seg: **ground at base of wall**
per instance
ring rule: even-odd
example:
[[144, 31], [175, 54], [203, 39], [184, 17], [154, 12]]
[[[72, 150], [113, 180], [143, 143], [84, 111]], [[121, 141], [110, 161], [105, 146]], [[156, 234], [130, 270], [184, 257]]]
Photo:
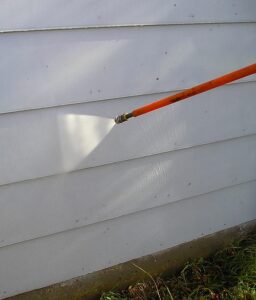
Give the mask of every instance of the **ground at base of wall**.
[[186, 263], [181, 271], [174, 276], [163, 278], [154, 278], [145, 270], [134, 264], [134, 266], [147, 275], [148, 279], [131, 286], [127, 289], [119, 292], [106, 292], [101, 295], [101, 300], [123, 300], [134, 299], [139, 300], [152, 299], [167, 300], [180, 299], [184, 300], [195, 299], [203, 300], [208, 299], [235, 299], [256, 300], [256, 234], [252, 234], [241, 240], [236, 241], [229, 246], [219, 251], [207, 258], [200, 258]]
[[[155, 278], [159, 277], [164, 278], [170, 278], [170, 271], [174, 274], [183, 268], [186, 261], [196, 261], [202, 257], [208, 257], [214, 254], [218, 250], [227, 248], [235, 240], [240, 240], [249, 235], [253, 236], [256, 232], [256, 219], [250, 221], [200, 238], [162, 251], [113, 266], [109, 268], [62, 282], [46, 287], [10, 297], [8, 300], [86, 300], [90, 300], [99, 299], [104, 291], [123, 290], [130, 286], [135, 286], [135, 282], [143, 282], [149, 279], [149, 274]], [[117, 300], [116, 295], [109, 293], [104, 296], [113, 298], [105, 298], [108, 300]], [[170, 295], [162, 299], [163, 300], [172, 299]], [[126, 294], [126, 297], [130, 297], [129, 294]], [[147, 274], [143, 271], [146, 270]]]

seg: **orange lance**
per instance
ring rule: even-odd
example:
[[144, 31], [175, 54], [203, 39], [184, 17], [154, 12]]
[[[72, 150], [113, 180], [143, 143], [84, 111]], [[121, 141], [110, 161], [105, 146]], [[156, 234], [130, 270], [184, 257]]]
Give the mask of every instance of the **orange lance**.
[[141, 115], [145, 114], [163, 107], [199, 94], [218, 87], [231, 82], [242, 78], [256, 73], [256, 63], [255, 63], [235, 71], [206, 82], [185, 90], [174, 95], [168, 96], [149, 104], [138, 108], [129, 113], [125, 113], [116, 117], [115, 120], [116, 124], [122, 123], [133, 117], [137, 117]]

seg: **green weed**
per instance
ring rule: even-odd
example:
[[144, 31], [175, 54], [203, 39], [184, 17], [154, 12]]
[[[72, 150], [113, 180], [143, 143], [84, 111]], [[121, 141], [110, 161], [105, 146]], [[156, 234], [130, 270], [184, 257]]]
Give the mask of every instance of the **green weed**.
[[129, 287], [127, 290], [117, 293], [111, 292], [105, 293], [101, 296], [101, 300], [126, 300], [130, 299], [143, 300], [149, 299], [166, 300], [172, 300], [176, 299], [187, 300], [206, 300], [210, 299], [217, 300], [256, 300], [256, 234], [250, 237], [234, 243], [229, 247], [223, 249], [206, 259], [202, 258], [193, 261], [187, 262], [183, 269], [175, 276], [168, 278], [154, 278], [138, 266], [134, 266], [148, 275], [149, 280]]

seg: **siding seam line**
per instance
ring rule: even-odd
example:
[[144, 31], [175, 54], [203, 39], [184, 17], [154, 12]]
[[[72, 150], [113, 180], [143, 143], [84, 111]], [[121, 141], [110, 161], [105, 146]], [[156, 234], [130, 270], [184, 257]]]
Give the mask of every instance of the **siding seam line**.
[[4, 29], [0, 30], [0, 34], [17, 33], [37, 32], [44, 31], [51, 31], [74, 30], [79, 30], [94, 29], [125, 28], [147, 27], [170, 26], [175, 26], [198, 25], [216, 25], [243, 24], [252, 24], [256, 23], [256, 20], [251, 19], [253, 20], [235, 21], [216, 21], [218, 22], [210, 21], [201, 21], [189, 23], [187, 22], [162, 23], [157, 23], [155, 24], [151, 23], [139, 24], [141, 23], [133, 24], [128, 24], [106, 25], [96, 25], [80, 26], [46, 27], [39, 28], [9, 29]]
[[256, 132], [252, 133], [240, 136], [236, 136], [231, 138], [229, 138], [222, 140], [218, 140], [206, 143], [204, 143], [196, 145], [192, 145], [181, 148], [178, 148], [170, 150], [157, 153], [150, 154], [138, 157], [130, 158], [124, 160], [107, 163], [102, 164], [89, 167], [82, 168], [60, 173], [51, 174], [49, 175], [36, 177], [34, 178], [29, 178], [24, 180], [5, 183], [4, 184], [0, 184], [0, 190], [2, 188], [1, 187], [8, 186], [14, 184], [18, 184], [30, 181], [37, 180], [42, 180], [40, 179], [55, 177], [70, 174], [77, 172], [83, 172], [83, 171], [92, 169], [97, 168], [105, 167], [117, 164], [130, 162], [135, 160], [148, 159], [152, 157], [165, 155], [166, 154], [178, 151], [183, 151], [195, 148], [199, 148], [216, 144], [229, 142], [235, 140], [251, 138], [251, 137], [256, 136]]
[[[98, 103], [110, 101], [114, 101], [118, 100], [122, 101], [122, 99], [130, 98], [134, 98], [146, 96], [150, 96], [169, 93], [177, 93], [184, 90], [188, 89], [190, 87], [182, 89], [177, 89], [166, 91], [157, 92], [147, 93], [132, 95], [123, 96], [111, 98], [101, 99], [97, 100], [83, 101], [55, 105], [34, 107], [10, 111], [0, 112], [0, 116], [10, 114], [27, 112], [48, 109], [60, 108], [68, 106], [79, 105], [84, 105], [94, 103]], [[232, 82], [225, 85], [223, 86], [231, 86], [241, 84], [251, 84], [256, 83], [255, 79], [251, 80], [238, 81]], [[153, 100], [156, 101], [160, 99], [158, 99]], [[113, 118], [115, 117], [114, 115]]]
[[236, 186], [245, 185], [251, 183], [256, 182], [256, 178], [252, 179], [251, 179], [244, 182], [240, 182], [235, 184], [226, 186], [209, 191], [205, 193], [200, 193], [191, 197], [187, 197], [171, 202], [158, 205], [144, 209], [143, 209], [118, 216], [92, 223], [60, 231], [53, 233], [48, 234], [25, 240], [1, 246], [0, 245], [0, 250], [1, 252], [1, 248], [9, 247], [15, 245], [32, 241], [49, 237], [67, 232], [78, 230], [87, 227], [92, 226], [117, 219], [120, 218], [129, 216], [156, 209], [174, 204], [183, 201], [187, 201], [201, 196], [206, 195], [220, 191], [227, 189], [233, 188]]

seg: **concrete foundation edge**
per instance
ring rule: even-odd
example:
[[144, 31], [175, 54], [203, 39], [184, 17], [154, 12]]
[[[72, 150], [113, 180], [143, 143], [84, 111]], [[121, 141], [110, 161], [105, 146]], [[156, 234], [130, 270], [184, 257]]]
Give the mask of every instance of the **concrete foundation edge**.
[[255, 220], [224, 230], [200, 238], [171, 248], [163, 251], [159, 252], [127, 262], [102, 270], [43, 288], [8, 298], [8, 300], [72, 300], [95, 299], [99, 297], [103, 291], [122, 289], [138, 281], [142, 280], [147, 276], [132, 264], [136, 264], [154, 276], [165, 275], [168, 273], [178, 271], [187, 260], [201, 257], [205, 257], [216, 251], [230, 244], [233, 240], [241, 238], [250, 233], [256, 233], [256, 220]]

